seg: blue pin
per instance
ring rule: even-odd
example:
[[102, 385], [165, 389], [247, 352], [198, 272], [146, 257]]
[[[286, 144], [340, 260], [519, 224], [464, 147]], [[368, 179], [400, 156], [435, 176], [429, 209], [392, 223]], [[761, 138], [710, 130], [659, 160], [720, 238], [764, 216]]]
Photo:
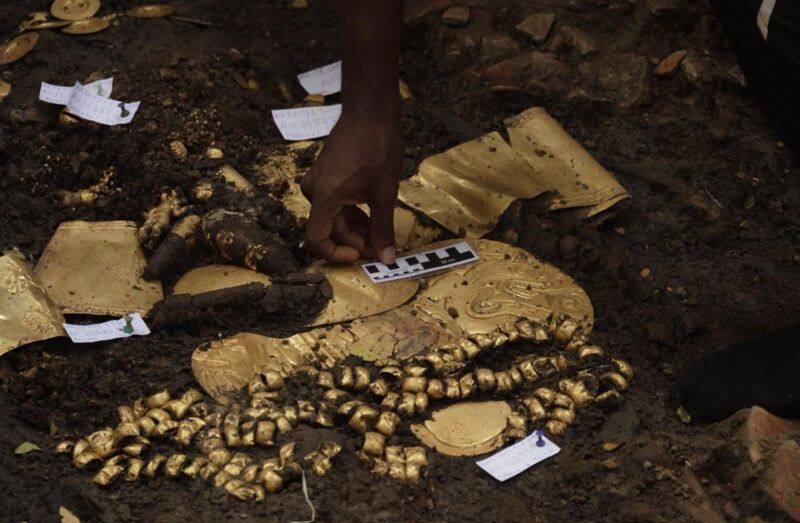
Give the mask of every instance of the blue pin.
[[536, 445], [538, 447], [542, 447], [546, 444], [543, 438], [543, 431], [541, 430], [537, 430], [536, 433], [538, 440], [537, 438]]

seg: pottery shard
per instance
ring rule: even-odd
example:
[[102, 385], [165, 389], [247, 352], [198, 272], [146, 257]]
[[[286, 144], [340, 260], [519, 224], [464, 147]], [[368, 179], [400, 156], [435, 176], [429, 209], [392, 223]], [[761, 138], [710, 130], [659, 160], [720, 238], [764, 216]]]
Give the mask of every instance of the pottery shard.
[[481, 57], [483, 62], [491, 62], [505, 58], [511, 55], [517, 54], [520, 50], [520, 44], [512, 37], [504, 33], [493, 33], [483, 37], [481, 41]]
[[649, 93], [649, 68], [648, 61], [641, 56], [628, 53], [614, 56], [599, 66], [596, 79], [599, 89], [613, 100], [622, 108], [634, 107], [645, 101]]
[[745, 501], [756, 506], [765, 504], [776, 510], [782, 511], [795, 521], [800, 521], [800, 446], [797, 442], [800, 438], [800, 424], [782, 419], [771, 414], [762, 408], [756, 406], [739, 412], [718, 425], [725, 440], [730, 441], [726, 448], [727, 454], [724, 458], [738, 464], [730, 473], [730, 477], [718, 479], [725, 481], [734, 481], [738, 492], [745, 492], [748, 497]]
[[528, 77], [528, 88], [535, 89], [545, 92], [562, 92], [566, 87], [566, 85], [571, 77], [568, 65], [549, 53], [534, 51], [530, 57], [530, 73]]
[[587, 56], [593, 53], [597, 50], [597, 45], [594, 39], [589, 33], [577, 28], [569, 26], [563, 26], [561, 29], [561, 34], [564, 40], [568, 45], [576, 50], [583, 56]]
[[528, 17], [515, 27], [520, 31], [528, 35], [535, 43], [544, 43], [549, 35], [556, 18], [555, 13], [538, 13]]
[[453, 27], [464, 27], [468, 25], [470, 18], [470, 8], [462, 6], [454, 6], [447, 9], [442, 16], [442, 22], [447, 25]]
[[687, 52], [686, 50], [679, 50], [672, 53], [661, 61], [654, 71], [655, 75], [664, 76], [672, 74], [677, 68], [686, 56]]

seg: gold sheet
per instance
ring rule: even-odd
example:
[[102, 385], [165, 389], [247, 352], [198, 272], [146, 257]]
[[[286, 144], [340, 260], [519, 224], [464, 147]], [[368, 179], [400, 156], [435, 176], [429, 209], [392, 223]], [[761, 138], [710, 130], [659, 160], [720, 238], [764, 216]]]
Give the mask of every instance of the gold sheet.
[[173, 294], [190, 294], [194, 295], [253, 283], [260, 283], [264, 285], [271, 285], [271, 280], [267, 275], [241, 267], [228, 265], [211, 265], [194, 269], [183, 275], [176, 283], [173, 290]]
[[541, 108], [532, 108], [509, 120], [507, 129], [510, 139], [510, 145], [496, 132], [455, 147], [445, 152], [425, 159], [420, 165], [418, 174], [400, 184], [399, 199], [408, 206], [428, 216], [455, 234], [469, 238], [482, 237], [495, 228], [499, 219], [514, 200], [532, 198], [548, 192], [554, 194], [550, 203], [550, 209], [584, 208], [583, 216], [587, 218], [606, 210], [629, 196], [623, 187], [573, 139]]
[[66, 335], [63, 327], [64, 319], [58, 308], [49, 298], [45, 290], [35, 277], [33, 272], [20, 254], [14, 252], [0, 257], [0, 356], [20, 346], [30, 343]]
[[[550, 313], [567, 314], [580, 321], [585, 332], [590, 332], [594, 321], [593, 308], [588, 296], [571, 278], [520, 249], [495, 241], [473, 239], [472, 244], [480, 256], [480, 261], [430, 278], [427, 287], [417, 292], [412, 300], [402, 305], [394, 299], [380, 305], [398, 304], [381, 313], [330, 327], [320, 327], [286, 338], [259, 337], [257, 348], [239, 348], [240, 342], [217, 341], [211, 351], [199, 347], [192, 355], [192, 367], [198, 381], [212, 396], [234, 390], [246, 384], [252, 375], [271, 361], [267, 354], [288, 350], [301, 354], [303, 362], [331, 367], [352, 353], [368, 361], [389, 357], [404, 359], [440, 347], [458, 339], [465, 334], [490, 333], [502, 324], [526, 316], [531, 319], [544, 320]], [[353, 316], [360, 306], [380, 297], [386, 284], [369, 284], [367, 298], [362, 298], [364, 281], [356, 284], [346, 278], [332, 278], [335, 294], [342, 296], [328, 312], [328, 318]], [[424, 250], [439, 248], [448, 241], [426, 246]], [[284, 367], [276, 370], [289, 373], [291, 369]], [[360, 267], [350, 266], [362, 272]]]
[[163, 297], [160, 282], [146, 282], [140, 276], [147, 262], [137, 240], [136, 225], [132, 222], [121, 221], [97, 222], [73, 221], [62, 223], [50, 241], [35, 269], [35, 273], [51, 298], [64, 313], [108, 315], [121, 315], [136, 312], [145, 313]]
[[508, 416], [513, 413], [509, 404], [503, 401], [490, 401], [486, 402], [462, 402], [434, 412], [431, 417], [422, 424], [411, 425], [411, 430], [425, 445], [443, 454], [454, 456], [474, 456], [490, 452], [503, 445], [504, 441], [503, 434], [507, 426]]
[[374, 315], [396, 308], [411, 299], [417, 291], [419, 284], [417, 280], [402, 280], [379, 285], [374, 284], [359, 265], [332, 265], [319, 263], [312, 266], [309, 270], [322, 272], [330, 283], [334, 294], [326, 307], [310, 324], [315, 326], [320, 325], [333, 324]]
[[579, 207], [586, 207], [585, 216], [590, 217], [607, 209], [630, 196], [609, 171], [605, 169], [548, 114], [543, 108], [535, 107], [524, 112], [509, 121], [507, 129], [512, 147], [537, 171], [541, 173], [545, 185], [559, 194], [551, 202], [551, 210]]

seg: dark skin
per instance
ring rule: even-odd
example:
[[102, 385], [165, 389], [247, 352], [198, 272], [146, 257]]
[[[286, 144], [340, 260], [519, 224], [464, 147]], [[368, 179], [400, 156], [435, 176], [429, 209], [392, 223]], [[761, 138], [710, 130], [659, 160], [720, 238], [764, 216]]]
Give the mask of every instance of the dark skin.
[[[310, 249], [330, 262], [351, 263], [361, 258], [377, 258], [384, 263], [394, 263], [396, 255], [393, 216], [404, 153], [404, 143], [400, 128], [399, 59], [403, 0], [334, 0], [340, 17], [343, 37], [342, 116], [334, 128], [314, 166], [304, 178], [301, 185], [303, 192], [313, 205], [306, 228], [305, 243]], [[358, 208], [358, 204], [368, 204], [370, 216]]]

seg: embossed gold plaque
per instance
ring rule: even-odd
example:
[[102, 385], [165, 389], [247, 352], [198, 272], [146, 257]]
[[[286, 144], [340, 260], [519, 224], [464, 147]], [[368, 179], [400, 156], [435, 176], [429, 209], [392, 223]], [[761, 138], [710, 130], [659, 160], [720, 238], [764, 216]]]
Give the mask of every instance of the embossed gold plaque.
[[[471, 240], [471, 245], [478, 251], [479, 260], [475, 263], [457, 268], [430, 278], [428, 287], [420, 291], [419, 295], [438, 303], [443, 309], [456, 311], [455, 321], [466, 334], [490, 333], [503, 323], [512, 321], [521, 316], [533, 320], [544, 321], [550, 313], [567, 314], [580, 322], [587, 333], [592, 329], [594, 318], [593, 307], [588, 296], [571, 278], [552, 266], [540, 261], [524, 250], [499, 242], [488, 240]], [[441, 242], [425, 248], [437, 248], [449, 242]]]
[[154, 303], [163, 298], [160, 282], [147, 282], [140, 277], [146, 262], [136, 237], [136, 225], [132, 222], [121, 221], [97, 222], [74, 221], [62, 223], [50, 241], [35, 269], [35, 273], [53, 301], [66, 313], [123, 315], [134, 312], [147, 313]]
[[172, 6], [161, 4], [153, 4], [151, 5], [137, 6], [125, 12], [127, 16], [138, 18], [156, 18], [169, 16], [174, 12], [174, 8]]
[[20, 346], [30, 343], [66, 335], [63, 327], [64, 319], [58, 308], [49, 298], [45, 290], [35, 277], [33, 272], [20, 254], [11, 253], [0, 257], [0, 356]]
[[496, 132], [455, 147], [445, 152], [425, 159], [420, 165], [418, 174], [400, 184], [399, 199], [407, 205], [425, 214], [455, 234], [469, 238], [481, 237], [493, 230], [501, 216], [514, 200], [532, 198], [545, 193], [553, 193], [550, 209], [583, 208], [583, 216], [587, 218], [606, 210], [629, 196], [625, 189], [542, 108], [532, 108], [509, 120], [507, 130], [511, 141], [510, 145]]
[[35, 46], [39, 39], [39, 34], [35, 33], [27, 33], [21, 35], [6, 43], [0, 46], [0, 65], [10, 64], [22, 58]]
[[90, 34], [102, 31], [108, 28], [110, 24], [109, 19], [104, 17], [98, 18], [94, 17], [76, 21], [67, 26], [62, 29], [62, 32], [69, 34], [77, 35]]
[[261, 283], [265, 285], [270, 285], [271, 281], [269, 277], [262, 273], [236, 266], [228, 265], [212, 265], [194, 269], [183, 275], [174, 286], [173, 294], [198, 294], [254, 283]]
[[316, 264], [309, 270], [323, 273], [331, 285], [334, 294], [325, 308], [309, 325], [318, 325], [333, 324], [373, 315], [396, 308], [406, 302], [414, 296], [420, 284], [415, 280], [401, 280], [378, 285], [373, 283], [359, 265], [342, 265]]
[[590, 217], [607, 209], [630, 196], [609, 171], [605, 169], [542, 108], [534, 107], [509, 120], [507, 129], [512, 147], [542, 176], [544, 185], [558, 193], [551, 202], [551, 209], [561, 209], [579, 207], [585, 207], [585, 216]]
[[412, 425], [411, 430], [425, 445], [447, 455], [456, 456], [473, 456], [487, 453], [503, 445], [503, 435], [508, 423], [508, 416], [513, 413], [509, 404], [503, 401], [490, 401], [488, 402], [462, 402], [433, 413], [431, 417], [422, 424]]
[[55, 0], [51, 6], [51, 14], [55, 17], [62, 20], [76, 21], [86, 19], [92, 17], [99, 11], [101, 3], [100, 0]]

